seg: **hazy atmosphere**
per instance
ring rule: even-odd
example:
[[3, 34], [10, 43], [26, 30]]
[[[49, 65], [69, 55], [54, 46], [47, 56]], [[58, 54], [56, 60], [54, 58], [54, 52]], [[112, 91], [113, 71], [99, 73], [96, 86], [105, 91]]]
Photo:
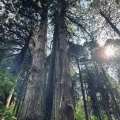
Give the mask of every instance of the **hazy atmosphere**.
[[120, 0], [1, 0], [0, 3], [0, 120], [120, 120]]

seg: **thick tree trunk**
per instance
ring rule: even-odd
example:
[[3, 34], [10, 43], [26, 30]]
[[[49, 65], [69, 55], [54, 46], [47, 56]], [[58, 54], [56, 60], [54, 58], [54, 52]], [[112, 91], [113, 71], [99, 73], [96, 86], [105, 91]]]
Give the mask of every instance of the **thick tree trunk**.
[[72, 90], [72, 83], [71, 79], [69, 66], [69, 62], [67, 54], [66, 34], [65, 17], [64, 18], [65, 13], [64, 2], [66, 1], [60, 1], [62, 5], [62, 8], [61, 6], [60, 11], [58, 11], [56, 23], [54, 23], [58, 25], [58, 36], [56, 40], [56, 50], [55, 63], [54, 80], [54, 88], [53, 105], [53, 112], [52, 119], [57, 120], [74, 120], [74, 112]]
[[33, 60], [27, 85], [27, 88], [24, 101], [21, 115], [20, 120], [42, 120], [44, 116], [44, 103], [45, 93], [43, 92], [45, 88], [44, 87], [44, 78], [45, 60], [45, 47], [47, 32], [47, 9], [44, 5], [43, 7], [43, 11], [41, 17], [40, 31], [39, 32], [38, 39], [36, 39], [35, 44], [35, 50], [33, 56]]

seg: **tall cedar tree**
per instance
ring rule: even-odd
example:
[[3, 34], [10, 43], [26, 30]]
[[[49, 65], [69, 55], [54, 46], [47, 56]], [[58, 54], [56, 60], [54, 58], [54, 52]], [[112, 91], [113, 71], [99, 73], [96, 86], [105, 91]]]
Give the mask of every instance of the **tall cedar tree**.
[[55, 11], [55, 24], [53, 40], [53, 45], [51, 58], [50, 67], [48, 78], [48, 82], [46, 100], [46, 113], [45, 120], [50, 120], [50, 118], [60, 120], [74, 120], [73, 100], [72, 93], [72, 85], [70, 73], [69, 66], [69, 62], [67, 54], [66, 31], [65, 19], [66, 9], [66, 3], [64, 0], [60, 1], [58, 0], [58, 7]]
[[21, 115], [20, 120], [42, 120], [44, 115], [44, 100], [45, 96], [44, 89], [44, 79], [45, 59], [46, 58], [45, 53], [45, 48], [47, 32], [47, 16], [48, 12], [47, 1], [43, 1], [45, 0], [41, 1], [42, 8], [41, 13], [41, 21], [39, 31], [38, 37], [35, 42], [35, 49], [33, 55], [33, 59], [29, 77], [27, 84], [27, 88], [24, 101]]

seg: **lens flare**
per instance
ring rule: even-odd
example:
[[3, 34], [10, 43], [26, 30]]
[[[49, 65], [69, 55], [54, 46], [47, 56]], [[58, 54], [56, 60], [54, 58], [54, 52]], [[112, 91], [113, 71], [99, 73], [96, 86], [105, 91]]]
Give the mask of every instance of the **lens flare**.
[[111, 46], [107, 46], [105, 50], [105, 54], [109, 57], [110, 57], [114, 56], [115, 52], [113, 47]]

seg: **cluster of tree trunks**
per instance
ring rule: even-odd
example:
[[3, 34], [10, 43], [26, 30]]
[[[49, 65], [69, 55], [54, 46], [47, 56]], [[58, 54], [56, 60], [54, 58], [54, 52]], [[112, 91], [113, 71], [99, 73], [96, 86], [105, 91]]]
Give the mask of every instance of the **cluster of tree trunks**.
[[[42, 7], [41, 8], [41, 13], [40, 11], [41, 18], [38, 36], [37, 37], [34, 42], [35, 42], [35, 47], [34, 52], [32, 58], [33, 58], [32, 63], [31, 69], [29, 71], [29, 77], [27, 82], [27, 86], [24, 100], [19, 120], [74, 120], [74, 102], [71, 77], [70, 74], [69, 64], [69, 60], [67, 54], [67, 28], [65, 22], [66, 10], [67, 5], [65, 0], [58, 0], [56, 1], [58, 6], [55, 8], [54, 13], [54, 25], [53, 44], [52, 51], [50, 57], [50, 61], [48, 74], [46, 71], [46, 53], [45, 49], [47, 40], [48, 16], [48, 6], [47, 6], [49, 2], [46, 0], [41, 0], [40, 2]], [[110, 112], [108, 100], [106, 100], [106, 96], [111, 97], [111, 98], [118, 113], [115, 118], [119, 118], [120, 113], [120, 109], [117, 105], [115, 97], [112, 91], [111, 86], [108, 80], [107, 79], [104, 69], [101, 67], [102, 74], [106, 84], [106, 89], [105, 89], [101, 86], [99, 86], [101, 91], [100, 91], [102, 98], [105, 103], [103, 103], [104, 108], [106, 112], [107, 116], [109, 120], [113, 120]], [[27, 41], [26, 41], [24, 46], [21, 50], [21, 51], [15, 59], [15, 63], [13, 67], [13, 73], [15, 76], [19, 76], [27, 49], [28, 49], [29, 43], [33, 34], [33, 31], [31, 30], [30, 34]], [[94, 107], [96, 108], [97, 114], [98, 119], [101, 120], [101, 118], [98, 104], [96, 94], [94, 91], [95, 87], [94, 88], [94, 83], [88, 69], [86, 63], [85, 65], [88, 76], [88, 86], [93, 92], [91, 96], [91, 98], [92, 102], [96, 102]], [[85, 112], [86, 120], [89, 120], [85, 95], [85, 91], [84, 89], [80, 66], [78, 57], [76, 60], [79, 71], [80, 82], [81, 86], [84, 104], [84, 108]], [[99, 13], [106, 21], [116, 33], [120, 36], [120, 32], [119, 30], [101, 10], [98, 10]], [[6, 100], [6, 109], [9, 105], [14, 91], [14, 87], [9, 93]], [[89, 34], [81, 24], [76, 22], [76, 21], [68, 16], [69, 20], [76, 24]], [[99, 74], [95, 62], [94, 64], [96, 71], [96, 75], [98, 78]], [[36, 4], [37, 6], [38, 0], [36, 0], [35, 6]], [[34, 5], [34, 1], [30, 1], [33, 3]], [[101, 85], [103, 84], [101, 81]]]
[[34, 50], [32, 66], [30, 70], [30, 73], [29, 78], [27, 84], [27, 88], [21, 114], [20, 119], [21, 120], [48, 120], [52, 119], [57, 120], [74, 120], [74, 112], [72, 86], [71, 75], [70, 77], [69, 61], [67, 55], [67, 48], [66, 37], [67, 39], [65, 20], [65, 9], [64, 5], [63, 5], [65, 1], [64, 0], [62, 1], [58, 1], [58, 4], [60, 4], [60, 10], [56, 9], [55, 12], [55, 25], [53, 39], [53, 46], [50, 61], [48, 77], [47, 84], [47, 88], [44, 87], [46, 83], [45, 80], [45, 63], [46, 59], [45, 52], [45, 48], [47, 32], [47, 7], [44, 6], [41, 17], [40, 29], [38, 37], [35, 42], [35, 50]]

